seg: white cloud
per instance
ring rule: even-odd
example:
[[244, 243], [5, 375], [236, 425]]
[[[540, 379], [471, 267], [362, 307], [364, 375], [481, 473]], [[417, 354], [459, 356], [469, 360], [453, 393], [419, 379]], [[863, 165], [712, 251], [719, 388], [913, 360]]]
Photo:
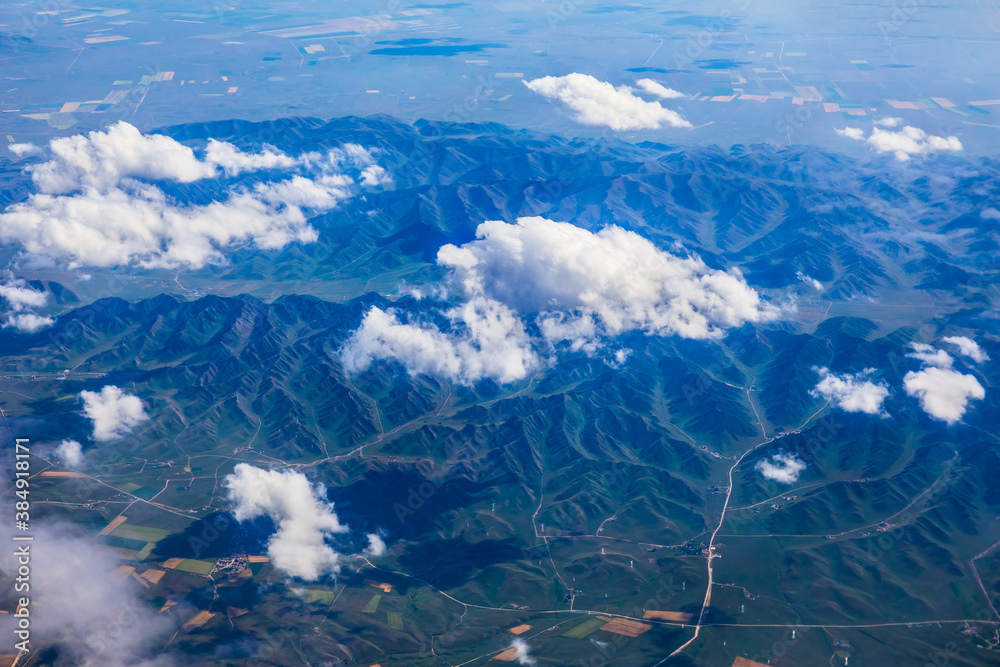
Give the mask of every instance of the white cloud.
[[30, 288], [25, 281], [20, 279], [9, 279], [0, 283], [0, 297], [6, 301], [12, 310], [19, 311], [30, 308], [39, 308], [46, 305], [48, 298], [47, 293]]
[[574, 120], [582, 125], [605, 126], [617, 131], [645, 129], [658, 129], [665, 125], [673, 127], [691, 127], [690, 123], [674, 111], [663, 107], [659, 102], [648, 102], [634, 95], [628, 86], [615, 87], [591, 76], [579, 73], [573, 73], [560, 77], [549, 76], [524, 82], [529, 89], [551, 100], [556, 100], [574, 112]]
[[52, 317], [42, 316], [32, 313], [14, 313], [6, 315], [2, 327], [13, 327], [20, 331], [28, 333], [33, 333], [54, 324], [55, 320]]
[[446, 312], [446, 316], [452, 321], [454, 333], [444, 333], [432, 325], [400, 323], [394, 311], [383, 311], [376, 307], [367, 312], [360, 327], [348, 340], [340, 356], [348, 372], [361, 372], [377, 359], [397, 359], [410, 373], [441, 375], [462, 383], [471, 384], [486, 377], [494, 378], [503, 384], [524, 378], [539, 362], [522, 323], [515, 313], [503, 304], [491, 299], [475, 298]]
[[[236, 244], [251, 243], [262, 249], [279, 249], [293, 242], [312, 243], [318, 234], [309, 224], [306, 209], [325, 212], [353, 194], [357, 184], [372, 186], [388, 182], [388, 176], [367, 150], [352, 143], [324, 154], [312, 153], [294, 158], [268, 148], [258, 153], [246, 153], [227, 143], [211, 140], [202, 160], [189, 148], [163, 135], [144, 135], [127, 123], [120, 122], [105, 131], [57, 139], [50, 142], [51, 159], [32, 168], [32, 178], [39, 191], [0, 214], [0, 240], [21, 243], [28, 253], [66, 263], [69, 267], [135, 265], [147, 268], [198, 268], [210, 263], [224, 263], [225, 250]], [[174, 201], [149, 180], [164, 180], [185, 183], [260, 170], [281, 170], [284, 176], [252, 187], [218, 186], [224, 197], [203, 205], [185, 205]]]
[[[18, 594], [30, 598], [32, 649], [55, 649], [48, 658], [55, 667], [164, 667], [177, 664], [170, 656], [164, 655], [164, 645], [176, 628], [172, 615], [161, 614], [137, 593], [141, 588], [137, 582], [117, 576], [113, 571], [123, 563], [98, 545], [92, 544], [92, 535], [76, 536], [77, 527], [68, 525], [34, 525], [32, 534], [30, 591]], [[16, 576], [18, 565], [13, 548], [5, 551], [0, 568], [9, 578]], [[5, 631], [7, 637], [13, 637], [13, 632]]]
[[[964, 149], [956, 136], [943, 137], [932, 135], [916, 127], [906, 126], [896, 132], [875, 126], [865, 142], [878, 153], [893, 153], [897, 161], [905, 161], [914, 156], [943, 151], [959, 152]], [[846, 127], [835, 131], [840, 135], [854, 140], [865, 140], [864, 131], [859, 128]], [[895, 127], [901, 120], [893, 118], [875, 122], [885, 127]]]
[[754, 468], [766, 478], [784, 484], [791, 484], [798, 480], [800, 473], [805, 469], [806, 464], [792, 455], [780, 452], [771, 457], [770, 461], [766, 459], [757, 462]]
[[964, 149], [957, 137], [951, 136], [947, 138], [931, 135], [920, 129], [910, 126], [906, 126], [898, 131], [892, 131], [874, 128], [867, 140], [868, 145], [878, 152], [883, 153], [889, 152], [893, 153], [896, 160], [905, 161], [916, 155], [922, 155], [933, 152], [944, 151], [958, 152]]
[[142, 401], [137, 396], [126, 394], [117, 386], [107, 385], [100, 392], [82, 391], [80, 396], [84, 403], [84, 412], [93, 422], [93, 439], [103, 441], [122, 438], [132, 432], [136, 426], [148, 419]]
[[277, 209], [283, 205], [287, 207], [303, 207], [324, 210], [331, 208], [339, 201], [347, 198], [353, 181], [347, 176], [340, 174], [334, 174], [313, 179], [297, 176], [275, 183], [258, 184], [251, 193], [253, 199], [262, 201]]
[[293, 167], [298, 163], [296, 159], [268, 148], [259, 153], [248, 153], [241, 151], [230, 143], [210, 139], [206, 151], [205, 162], [209, 165], [221, 167], [227, 176], [236, 176], [240, 173], [281, 168], [285, 169]]
[[537, 313], [543, 336], [553, 342], [570, 341], [578, 349], [602, 336], [615, 336], [635, 329], [651, 335], [679, 335], [686, 338], [703, 339], [720, 337], [727, 328], [776, 318], [776, 311], [761, 300], [757, 292], [748, 286], [738, 271], [726, 272], [709, 268], [697, 257], [680, 258], [662, 250], [640, 235], [612, 225], [594, 233], [569, 223], [557, 222], [538, 217], [523, 217], [513, 225], [500, 221], [486, 221], [477, 228], [477, 239], [462, 246], [444, 245], [438, 253], [438, 263], [451, 269], [459, 289], [468, 297], [484, 295], [525, 313]]
[[636, 81], [637, 85], [644, 91], [650, 94], [656, 95], [662, 99], [669, 99], [685, 97], [684, 93], [678, 91], [664, 86], [658, 82], [647, 78]]
[[40, 191], [49, 194], [64, 194], [83, 189], [94, 189], [104, 192], [114, 187], [127, 177], [132, 177], [188, 183], [215, 175], [215, 165], [198, 160], [192, 149], [164, 135], [144, 135], [135, 127], [121, 120], [105, 131], [93, 131], [88, 134], [53, 139], [49, 146], [53, 158], [32, 168], [32, 178]]
[[881, 119], [875, 121], [876, 125], [883, 127], [893, 128], [898, 126], [902, 121], [902, 119], [897, 117], [889, 117]]
[[292, 167], [299, 163], [297, 159], [268, 148], [258, 153], [247, 153], [226, 142], [209, 139], [204, 160], [200, 160], [190, 148], [165, 135], [144, 134], [127, 122], [119, 121], [106, 130], [55, 139], [50, 142], [51, 160], [32, 168], [32, 179], [41, 191], [50, 194], [63, 194], [86, 189], [109, 190], [127, 178], [140, 178], [150, 180], [167, 180], [182, 183], [217, 177], [219, 167], [229, 177], [245, 172]]
[[976, 342], [969, 338], [964, 336], [952, 336], [942, 338], [943, 342], [949, 343], [957, 347], [961, 355], [966, 357], [977, 363], [981, 363], [990, 359], [983, 349]]
[[376, 533], [369, 533], [367, 537], [369, 545], [364, 551], [374, 557], [379, 557], [385, 553], [387, 547], [383, 538]]
[[514, 649], [514, 660], [521, 665], [536, 665], [538, 661], [529, 654], [529, 646], [526, 641], [520, 638], [515, 638], [512, 642], [510, 648]]
[[23, 157], [37, 154], [41, 152], [41, 149], [36, 145], [29, 143], [12, 143], [8, 145], [8, 150], [19, 157]]
[[801, 271], [796, 272], [796, 278], [801, 281], [809, 285], [814, 289], [820, 292], [824, 291], [825, 288], [821, 282], [805, 274]]
[[38, 315], [30, 311], [45, 306], [48, 300], [48, 293], [31, 288], [24, 280], [10, 276], [4, 279], [0, 279], [0, 299], [6, 302], [9, 310], [3, 316], [2, 326], [6, 328], [13, 327], [21, 331], [31, 333], [37, 331], [54, 323], [52, 318]]
[[885, 416], [881, 406], [890, 393], [888, 388], [883, 382], [875, 383], [868, 379], [875, 371], [872, 367], [855, 374], [832, 374], [827, 367], [813, 369], [821, 376], [821, 380], [814, 389], [810, 391], [810, 395], [831, 401], [838, 407], [847, 412], [860, 412], [868, 414]]
[[946, 352], [928, 344], [912, 342], [909, 346], [915, 351], [906, 355], [908, 357], [918, 359], [924, 364], [931, 366], [942, 368], [951, 368], [953, 364], [953, 358]]
[[904, 387], [907, 394], [918, 398], [923, 410], [933, 418], [952, 424], [960, 420], [965, 413], [969, 401], [985, 398], [985, 391], [976, 378], [947, 368], [932, 367], [909, 372], [904, 376]]
[[378, 165], [370, 165], [362, 170], [360, 174], [361, 184], [366, 187], [373, 187], [388, 184], [391, 180], [387, 171], [382, 167]]
[[59, 458], [67, 467], [79, 467], [83, 461], [82, 445], [77, 441], [68, 439], [62, 441], [55, 451], [55, 456]]
[[325, 489], [320, 485], [313, 486], [301, 472], [265, 470], [241, 462], [225, 480], [236, 519], [242, 521], [267, 516], [275, 522], [277, 530], [268, 543], [268, 554], [274, 566], [294, 577], [312, 582], [328, 574], [336, 575], [339, 571], [339, 554], [326, 543], [326, 539], [336, 533], [346, 532], [347, 528], [340, 524], [332, 505], [325, 501]]
[[842, 129], [835, 129], [836, 134], [855, 140], [862, 140], [864, 137], [864, 131], [860, 128], [846, 127]]
[[988, 207], [983, 209], [980, 213], [980, 217], [985, 220], [990, 219], [996, 220], [1000, 220], [1000, 210], [992, 207]]
[[[952, 424], [960, 420], [965, 413], [970, 400], [977, 400], [985, 397], [985, 390], [975, 377], [952, 369], [954, 360], [949, 354], [930, 345], [921, 343], [910, 343], [914, 351], [906, 356], [920, 360], [924, 367], [920, 370], [908, 372], [904, 377], [904, 387], [907, 395], [919, 398], [922, 409], [933, 418]], [[977, 362], [986, 361], [988, 357], [978, 344], [966, 337], [954, 336], [941, 339], [956, 346], [961, 354]]]
[[[572, 351], [595, 352], [607, 339], [636, 329], [650, 335], [674, 335], [696, 339], [719, 338], [728, 328], [777, 318], [778, 310], [762, 300], [737, 271], [726, 272], [708, 268], [698, 257], [681, 258], [668, 253], [636, 234], [611, 225], [595, 234], [571, 224], [527, 216], [512, 224], [492, 220], [477, 227], [477, 239], [460, 247], [449, 244], [438, 250], [438, 264], [451, 270], [449, 278], [463, 303], [444, 313], [453, 325], [449, 333], [429, 324], [401, 323], [395, 313], [373, 308], [342, 350], [342, 358], [349, 373], [364, 370], [376, 359], [396, 358], [413, 373], [434, 373], [468, 384], [487, 376], [505, 382], [523, 379], [541, 360], [534, 346], [547, 348], [566, 343]], [[536, 324], [540, 339], [529, 336], [522, 320], [526, 316]]]

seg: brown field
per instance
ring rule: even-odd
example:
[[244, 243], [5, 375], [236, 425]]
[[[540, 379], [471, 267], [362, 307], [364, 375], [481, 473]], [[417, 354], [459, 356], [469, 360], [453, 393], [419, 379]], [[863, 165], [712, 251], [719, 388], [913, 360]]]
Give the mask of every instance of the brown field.
[[107, 525], [99, 534], [103, 536], [109, 535], [111, 533], [120, 526], [127, 521], [127, 516], [118, 516]]
[[252, 572], [248, 567], [235, 575], [231, 575], [226, 579], [217, 583], [218, 587], [234, 587], [243, 585], [247, 579], [252, 578]]
[[83, 473], [72, 471], [45, 471], [40, 473], [40, 477], [51, 477], [74, 478], [81, 478], [86, 477]]
[[227, 607], [227, 616], [232, 619], [233, 618], [237, 618], [244, 615], [249, 613], [249, 610], [230, 606], [231, 607]]
[[519, 635], [531, 629], [532, 625], [522, 624], [510, 629], [509, 632], [516, 635]]
[[124, 581], [135, 571], [135, 567], [131, 566], [123, 565], [117, 568], [110, 576], [115, 579], [119, 581]]
[[159, 611], [159, 613], [169, 610], [169, 609], [177, 604], [175, 601], [171, 600], [167, 600], [164, 604]]
[[269, 562], [269, 557], [262, 555], [249, 555], [248, 558], [248, 563], [265, 563]]
[[21, 654], [0, 654], [0, 667], [13, 667], [17, 662]]
[[631, 637], [636, 637], [651, 629], [651, 625], [620, 618], [614, 618], [600, 629], [606, 631]]
[[188, 621], [181, 627], [181, 631], [185, 632], [189, 632], [202, 626], [210, 620], [215, 614], [208, 611], [202, 611]]
[[737, 657], [734, 662], [732, 667], [769, 667], [761, 663], [749, 660], [742, 657]]
[[690, 621], [692, 617], [691, 613], [678, 612], [658, 611], [646, 610], [643, 615], [644, 618], [672, 621], [686, 623]]
[[180, 564], [183, 559], [179, 558], [170, 558], [163, 563], [163, 567], [167, 569], [174, 569]]
[[375, 581], [369, 579], [365, 579], [364, 584], [382, 589], [386, 593], [391, 593], [393, 587], [389, 584]]
[[152, 584], [157, 584], [164, 575], [165, 571], [153, 568], [142, 573], [140, 576], [144, 579], [148, 581]]
[[512, 647], [493, 657], [494, 660], [509, 662], [514, 662], [517, 658], [517, 649]]

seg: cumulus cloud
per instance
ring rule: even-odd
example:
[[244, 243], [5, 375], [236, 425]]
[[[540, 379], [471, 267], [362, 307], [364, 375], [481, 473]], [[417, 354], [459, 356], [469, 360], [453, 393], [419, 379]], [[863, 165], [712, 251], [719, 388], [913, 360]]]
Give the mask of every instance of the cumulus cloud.
[[37, 154], [41, 152], [41, 149], [36, 145], [29, 143], [12, 143], [8, 145], [8, 150], [19, 157], [23, 157]]
[[332, 505], [325, 501], [325, 488], [321, 485], [311, 485], [304, 474], [293, 471], [264, 470], [241, 462], [225, 480], [229, 499], [233, 505], [235, 518], [240, 522], [267, 515], [276, 525], [277, 530], [268, 543], [268, 554], [273, 565], [291, 576], [312, 582], [328, 574], [336, 575], [339, 571], [339, 554], [325, 542], [333, 534], [346, 532], [347, 528], [340, 523]]
[[538, 361], [522, 322], [510, 308], [492, 299], [475, 298], [444, 313], [452, 323], [452, 331], [446, 333], [431, 324], [401, 323], [395, 310], [384, 311], [376, 307], [367, 312], [360, 327], [345, 344], [341, 357], [348, 372], [361, 372], [377, 359], [397, 359], [410, 373], [441, 375], [469, 385], [488, 376], [504, 383], [524, 378]]
[[21, 310], [27, 308], [37, 308], [45, 306], [49, 296], [44, 292], [36, 290], [28, 286], [24, 280], [16, 279], [18, 280], [10, 280], [0, 283], [0, 295], [9, 305], [13, 310]]
[[[28, 253], [65, 263], [70, 267], [135, 265], [146, 268], [196, 268], [224, 261], [224, 251], [235, 244], [250, 243], [261, 249], [278, 249], [295, 242], [315, 242], [318, 233], [308, 224], [309, 211], [327, 211], [351, 195], [356, 185], [371, 186], [387, 183], [388, 176], [365, 148], [351, 144], [325, 154], [311, 153], [294, 158], [269, 148], [247, 154], [228, 143], [210, 140], [202, 159], [190, 148], [164, 135], [144, 135], [128, 123], [120, 122], [103, 131], [51, 140], [50, 159], [31, 168], [31, 175], [38, 192], [0, 214], [0, 240], [21, 243]], [[167, 196], [153, 181], [187, 183], [264, 170], [280, 172], [277, 178], [252, 187], [218, 186], [224, 197], [203, 205], [184, 205]]]
[[[932, 135], [921, 129], [911, 126], [905, 126], [896, 131], [877, 126], [892, 127], [898, 125], [899, 119], [884, 119], [876, 124], [866, 141], [869, 147], [880, 153], [892, 153], [897, 161], [906, 161], [913, 157], [935, 152], [947, 151], [954, 152], [963, 151], [963, 146], [956, 136], [943, 137]], [[856, 140], [866, 140], [862, 129], [848, 127], [836, 132], [842, 136]]]
[[227, 176], [235, 176], [245, 172], [249, 172], [281, 168], [286, 169], [295, 166], [298, 161], [294, 158], [268, 148], [258, 153], [247, 153], [240, 150], [231, 144], [210, 139], [206, 150], [205, 165], [221, 167]]
[[810, 395], [824, 398], [846, 412], [859, 412], [875, 415], [885, 415], [881, 405], [890, 393], [888, 387], [882, 382], [875, 383], [868, 379], [877, 369], [869, 368], [855, 374], [832, 374], [827, 367], [813, 369], [821, 376], [821, 380], [814, 389], [810, 391]]
[[61, 442], [55, 451], [55, 456], [61, 460], [67, 467], [79, 467], [83, 461], [83, 453], [81, 444], [78, 441], [66, 439]]
[[[920, 343], [910, 343], [914, 351], [906, 356], [919, 360], [923, 367], [920, 371], [909, 371], [904, 377], [904, 389], [909, 396], [918, 398], [922, 409], [932, 417], [950, 424], [958, 422], [966, 412], [970, 401], [985, 398], [985, 390], [974, 376], [953, 369], [954, 359], [947, 353], [931, 345]], [[941, 339], [959, 348], [960, 354], [977, 362], [988, 359], [984, 351], [973, 341], [966, 337], [953, 336]]]
[[964, 149], [957, 137], [951, 136], [946, 138], [929, 134], [921, 129], [910, 126], [906, 126], [897, 132], [875, 128], [866, 142], [879, 153], [891, 152], [898, 161], [905, 161], [916, 155], [922, 155], [933, 152], [946, 151], [957, 152]]
[[835, 129], [836, 134], [855, 140], [862, 140], [864, 137], [864, 131], [860, 128], [846, 127], [842, 129]]
[[814, 289], [821, 292], [825, 289], [821, 282], [805, 274], [801, 271], [796, 272], [796, 278], [805, 284], [809, 285]]
[[214, 165], [198, 160], [193, 150], [164, 135], [143, 135], [138, 129], [121, 120], [106, 131], [94, 131], [89, 134], [58, 138], [51, 141], [49, 147], [53, 158], [32, 168], [32, 179], [40, 191], [50, 194], [63, 194], [82, 189], [94, 189], [105, 191], [115, 186], [125, 177], [137, 177], [186, 183], [209, 177], [214, 174]]
[[570, 340], [578, 349], [598, 336], [614, 336], [637, 329], [652, 335], [679, 335], [686, 338], [703, 339], [720, 337], [727, 328], [776, 318], [776, 311], [761, 300], [757, 292], [748, 286], [738, 271], [727, 272], [711, 269], [698, 257], [681, 258], [661, 250], [642, 236], [613, 225], [594, 233], [568, 223], [551, 221], [540, 217], [524, 217], [511, 224], [500, 221], [486, 221], [477, 228], [477, 239], [460, 247], [449, 244], [439, 249], [438, 263], [452, 270], [456, 284], [468, 296], [484, 295], [524, 312], [539, 313], [538, 322], [544, 336], [552, 341]]
[[637, 81], [637, 85], [644, 91], [650, 94], [656, 95], [662, 99], [682, 98], [686, 95], [676, 90], [666, 87], [651, 79], [645, 78]]
[[538, 661], [529, 654], [529, 646], [526, 641], [520, 638], [514, 638], [509, 649], [513, 649], [513, 660], [522, 665], [536, 665]]
[[2, 324], [4, 328], [13, 327], [20, 331], [31, 333], [37, 331], [54, 323], [52, 318], [38, 315], [31, 310], [45, 306], [48, 300], [48, 293], [31, 288], [24, 280], [10, 277], [0, 280], [0, 297], [7, 305], [8, 310], [3, 316]]
[[363, 168], [360, 174], [361, 184], [367, 187], [373, 187], [381, 185], [385, 185], [392, 181], [387, 171], [379, 165], [371, 165]]
[[902, 119], [897, 117], [889, 117], [881, 119], [874, 121], [877, 126], [892, 128], [896, 127], [902, 123]]
[[378, 533], [371, 533], [367, 535], [368, 542], [368, 546], [365, 550], [365, 552], [374, 557], [379, 557], [385, 553], [387, 546], [383, 538]]
[[970, 400], [977, 400], [985, 397], [985, 390], [974, 376], [965, 374], [952, 369], [931, 367], [916, 371], [910, 371], [904, 377], [904, 387], [907, 394], [918, 398], [923, 410], [933, 418], [952, 424], [960, 420], [965, 413]]
[[4, 321], [3, 327], [12, 327], [22, 332], [31, 333], [35, 332], [52, 325], [55, 320], [50, 317], [38, 315], [34, 313], [14, 313], [8, 315]]
[[524, 82], [529, 89], [551, 100], [555, 100], [572, 111], [574, 120], [582, 125], [603, 126], [617, 131], [647, 129], [658, 129], [665, 125], [672, 127], [691, 127], [690, 123], [675, 111], [665, 108], [658, 102], [645, 101], [634, 95], [628, 86], [615, 87], [611, 84], [581, 73], [573, 73], [560, 77], [549, 76]]
[[[985, 390], [975, 377], [953, 369], [954, 359], [946, 352], [931, 345], [920, 343], [910, 343], [914, 351], [906, 356], [919, 360], [924, 367], [920, 370], [908, 372], [904, 377], [904, 389], [909, 396], [917, 397], [923, 410], [933, 418], [952, 424], [960, 420], [966, 411], [969, 401], [985, 398]], [[966, 337], [952, 336], [941, 340], [956, 346], [960, 354], [977, 362], [989, 359], [978, 344]]]
[[969, 338], [964, 336], [952, 336], [942, 338], [942, 341], [953, 345], [957, 347], [960, 354], [968, 358], [977, 363], [981, 363], [990, 359], [983, 349], [976, 342]]
[[[536, 349], [565, 345], [575, 351], [595, 352], [608, 339], [636, 329], [648, 335], [674, 335], [695, 339], [718, 339], [728, 328], [777, 318], [778, 310], [761, 299], [736, 270], [728, 272], [711, 269], [698, 257], [681, 258], [666, 252], [636, 234], [611, 225], [595, 234], [571, 224], [527, 216], [512, 224], [491, 220], [478, 226], [477, 239], [459, 247], [448, 243], [439, 250], [437, 263], [448, 269], [454, 291], [464, 302], [445, 313], [452, 326], [447, 332], [432, 324], [401, 322], [396, 312], [372, 308], [342, 350], [342, 360], [350, 373], [366, 369], [375, 359], [396, 358], [413, 373], [436, 373], [467, 384], [488, 376], [506, 383], [524, 378], [542, 359]], [[530, 336], [521, 318], [529, 318], [538, 334]]]
[[928, 344], [914, 342], [909, 345], [914, 351], [905, 356], [917, 359], [926, 365], [942, 368], [951, 368], [953, 364], [953, 358], [946, 352]]
[[[31, 640], [33, 648], [56, 649], [46, 657], [54, 667], [168, 667], [179, 663], [164, 654], [164, 645], [176, 628], [169, 615], [160, 614], [136, 593], [140, 588], [135, 582], [115, 576], [114, 570], [123, 563], [92, 542], [92, 536], [77, 535], [77, 527], [66, 525], [37, 525], [32, 527], [35, 539], [31, 544], [31, 591], [25, 594], [31, 601]], [[0, 567], [9, 577], [16, 576], [18, 564], [12, 549], [5, 551]]]
[[780, 451], [769, 460], [765, 459], [757, 462], [755, 469], [761, 473], [764, 478], [784, 484], [791, 484], [797, 481], [801, 472], [805, 469], [806, 464], [792, 455]]
[[127, 394], [114, 385], [106, 385], [100, 392], [82, 391], [80, 396], [84, 403], [84, 411], [87, 417], [93, 421], [93, 439], [99, 441], [104, 441], [122, 438], [130, 433], [141, 423], [148, 420], [142, 401], [136, 396]]

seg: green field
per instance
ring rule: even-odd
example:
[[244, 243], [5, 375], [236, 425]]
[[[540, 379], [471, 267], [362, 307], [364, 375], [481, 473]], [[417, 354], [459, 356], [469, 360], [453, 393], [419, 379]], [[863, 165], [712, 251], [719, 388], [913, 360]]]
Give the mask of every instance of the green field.
[[369, 601], [361, 610], [362, 613], [370, 614], [374, 614], [377, 609], [382, 596], [381, 594], [375, 594]]
[[144, 542], [157, 542], [167, 537], [168, 532], [162, 529], [137, 525], [126, 522], [113, 531], [112, 535], [123, 538], [143, 541]]
[[562, 637], [567, 637], [575, 639], [585, 639], [595, 631], [605, 625], [607, 621], [601, 618], [589, 618], [573, 627], [567, 631], [562, 633]]
[[302, 599], [311, 604], [317, 604], [330, 605], [336, 597], [336, 591], [325, 589], [315, 589], [309, 588], [304, 591], [302, 595]]
[[215, 563], [210, 561], [194, 559], [183, 559], [174, 569], [181, 571], [204, 575], [210, 574], [215, 567]]

